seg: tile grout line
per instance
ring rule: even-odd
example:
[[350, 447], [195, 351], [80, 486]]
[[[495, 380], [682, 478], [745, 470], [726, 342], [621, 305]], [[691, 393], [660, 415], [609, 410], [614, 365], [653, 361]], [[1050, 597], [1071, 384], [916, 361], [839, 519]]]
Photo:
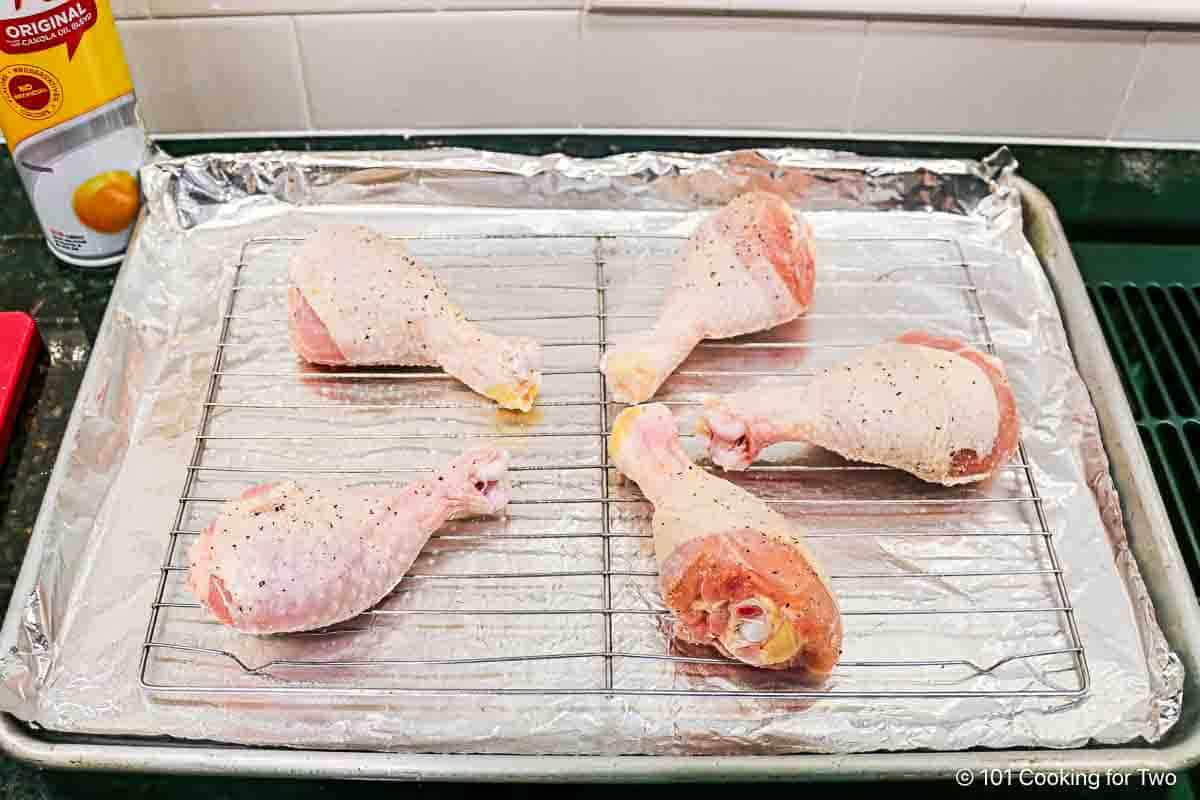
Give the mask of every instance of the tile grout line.
[[848, 133], [853, 131], [858, 111], [858, 105], [864, 77], [865, 68], [870, 41], [871, 19], [864, 20], [862, 39], [862, 50], [859, 61], [854, 90], [852, 95], [844, 132]]
[[579, 130], [583, 128], [584, 103], [587, 96], [585, 81], [585, 67], [586, 55], [587, 19], [591, 11], [593, 0], [583, 0], [576, 12], [578, 16], [577, 33], [575, 52], [575, 72], [573, 84], [572, 100], [574, 104], [573, 115], [575, 129]]
[[302, 90], [301, 94], [303, 118], [308, 131], [311, 132], [316, 129], [312, 112], [312, 103], [308, 72], [299, 33], [297, 15], [288, 15], [293, 39], [293, 51], [298, 63], [298, 68], [301, 80]]
[[1127, 83], [1121, 101], [1107, 135], [1106, 141], [1114, 141], [1124, 121], [1125, 115], [1136, 84], [1141, 74], [1148, 50], [1150, 46], [1150, 38], [1153, 31], [1147, 28], [1144, 34], [1137, 61]]
[[[946, 11], [944, 1], [924, 10], [877, 10], [877, 4], [867, 4], [868, 11], [860, 7], [811, 9], [805, 3], [795, 3], [773, 10], [739, 6], [738, 0], [719, 0], [713, 3], [690, 4], [684, 0], [676, 3], [619, 4], [598, 9], [598, 13], [622, 15], [632, 13], [637, 14], [711, 16], [721, 17], [729, 15], [804, 19], [821, 18], [868, 18], [939, 25], [1022, 26], [1138, 29], [1147, 23], [1161, 30], [1192, 30], [1200, 26], [1200, 15], [1192, 13], [1157, 13], [1136, 21], [1123, 14], [1091, 15], [1064, 13], [1030, 13], [1031, 0], [1023, 0], [1015, 10], [980, 13], [968, 11]], [[315, 3], [317, 7], [299, 11], [285, 11], [268, 8], [252, 12], [240, 12], [219, 8], [159, 14], [149, 5], [145, 14], [121, 15], [116, 19], [190, 19], [287, 16], [298, 13], [316, 16], [341, 16], [404, 13], [432, 13], [436, 12], [501, 14], [527, 10], [579, 10], [581, 2], [590, 9], [596, 0], [577, 0], [573, 3], [537, 4], [486, 4], [454, 6], [445, 5], [443, 0], [423, 0], [423, 5], [401, 5], [383, 8], [370, 4], [356, 8], [354, 3]]]
[[810, 139], [879, 142], [982, 144], [987, 145], [1060, 146], [1099, 148], [1108, 150], [1151, 149], [1181, 151], [1200, 151], [1200, 140], [1118, 139], [1110, 140], [1100, 137], [1015, 136], [999, 134], [950, 134], [933, 130], [920, 132], [874, 131], [848, 131], [833, 129], [723, 128], [696, 127], [690, 128], [649, 127], [571, 126], [516, 127], [482, 125], [461, 127], [396, 127], [330, 128], [307, 130], [291, 128], [273, 129], [150, 132], [153, 138], [165, 141], [196, 139], [267, 138], [354, 136], [434, 137], [496, 135], [517, 136], [559, 136], [572, 135], [767, 138], [795, 141]]

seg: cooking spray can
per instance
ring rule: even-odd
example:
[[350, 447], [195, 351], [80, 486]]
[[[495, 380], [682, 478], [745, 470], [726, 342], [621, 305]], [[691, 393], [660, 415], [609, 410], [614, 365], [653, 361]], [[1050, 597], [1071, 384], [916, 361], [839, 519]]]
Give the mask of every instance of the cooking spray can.
[[60, 260], [82, 267], [100, 267], [117, 263], [124, 254], [141, 199], [136, 176], [148, 152], [147, 141], [137, 116], [132, 82], [108, 0], [0, 0], [0, 125], [51, 250]]

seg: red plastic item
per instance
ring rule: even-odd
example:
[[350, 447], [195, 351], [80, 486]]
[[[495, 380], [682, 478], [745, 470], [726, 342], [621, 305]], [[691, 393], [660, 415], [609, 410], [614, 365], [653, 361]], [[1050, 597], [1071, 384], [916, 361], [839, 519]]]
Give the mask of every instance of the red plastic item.
[[40, 340], [33, 318], [22, 312], [0, 312], [0, 466], [5, 462], [11, 434], [40, 344]]

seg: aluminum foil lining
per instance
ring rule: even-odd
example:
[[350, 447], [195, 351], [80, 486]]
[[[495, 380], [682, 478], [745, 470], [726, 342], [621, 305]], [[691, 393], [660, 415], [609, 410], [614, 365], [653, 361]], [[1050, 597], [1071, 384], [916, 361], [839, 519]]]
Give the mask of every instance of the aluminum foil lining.
[[[396, 153], [215, 155], [163, 160], [142, 170], [146, 208], [108, 308], [3, 631], [1, 708], [44, 728], [68, 734], [159, 736], [271, 746], [480, 753], [709, 754], [1076, 746], [1160, 739], [1178, 719], [1184, 675], [1162, 634], [1130, 551], [1093, 408], [1075, 368], [1050, 286], [1022, 233], [1019, 195], [1007, 183], [1014, 165], [1006, 151], [977, 162], [872, 159], [821, 150], [751, 150], [708, 155], [637, 153], [594, 160], [430, 149]], [[611, 659], [613, 693], [570, 694], [607, 685], [605, 658], [488, 662], [491, 657], [590, 651], [672, 656], [646, 539], [648, 510], [628, 483], [600, 486], [598, 340], [643, 326], [658, 305], [672, 251], [708, 210], [749, 189], [777, 191], [807, 214], [819, 241], [818, 290], [809, 318], [750, 340], [802, 346], [698, 350], [664, 389], [689, 427], [689, 404], [706, 393], [795, 381], [863, 346], [915, 326], [996, 344], [1016, 391], [1028, 461], [983, 486], [942, 491], [891, 472], [823, 471], [845, 462], [804, 447], [772, 451], [772, 464], [816, 467], [787, 477], [738, 476], [818, 534], [811, 543], [834, 575], [843, 609], [871, 612], [848, 617], [846, 661], [821, 697], [798, 700], [720, 694], [789, 689], [788, 679], [717, 665], [641, 657]], [[179, 578], [184, 546], [165, 562], [172, 531], [201, 527], [215, 506], [180, 496], [220, 498], [280, 472], [310, 478], [333, 466], [358, 468], [345, 482], [395, 480], [450, 457], [476, 438], [510, 447], [517, 463], [546, 469], [519, 474], [516, 496], [534, 500], [497, 521], [461, 523], [433, 542], [380, 613], [321, 636], [254, 638], [224, 630], [193, 608]], [[330, 219], [358, 221], [409, 239], [474, 317], [538, 317], [490, 325], [568, 344], [548, 349], [545, 406], [528, 419], [494, 411], [450, 381], [349, 381], [312, 373], [293, 357], [282, 334], [282, 288], [291, 241]], [[1043, 549], [1029, 487], [1035, 487], [1061, 562], [1092, 685], [1083, 698], [1064, 697], [1079, 679], [1061, 611]], [[604, 615], [470, 616], [483, 602], [492, 610], [585, 611], [599, 606], [628, 612], [605, 641]], [[376, 659], [446, 657], [484, 658], [466, 668], [379, 666]], [[154, 602], [166, 603], [148, 640], [225, 651], [239, 659], [143, 647]], [[212, 440], [196, 462], [195, 438], [207, 402]], [[228, 345], [221, 371], [240, 374], [209, 383], [217, 342]], [[607, 522], [587, 499], [605, 490], [613, 501]], [[549, 573], [548, 579], [451, 578], [447, 576]], [[928, 664], [889, 671], [869, 666], [887, 660]], [[487, 692], [521, 687], [550, 689], [545, 696]], [[1009, 655], [1042, 651], [1057, 654], [998, 665]], [[423, 607], [461, 611], [447, 616], [408, 614]], [[336, 671], [295, 662], [351, 661]], [[602, 523], [610, 528], [608, 553], [593, 532]], [[388, 693], [397, 687], [435, 690], [424, 694]], [[609, 328], [597, 331], [599, 301]]]

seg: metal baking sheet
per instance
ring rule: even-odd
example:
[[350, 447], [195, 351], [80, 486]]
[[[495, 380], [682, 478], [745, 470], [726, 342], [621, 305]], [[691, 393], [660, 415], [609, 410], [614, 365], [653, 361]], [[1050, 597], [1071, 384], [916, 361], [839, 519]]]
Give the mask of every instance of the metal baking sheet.
[[[1021, 231], [1020, 201], [1000, 155], [995, 163], [880, 161], [812, 151], [748, 151], [710, 156], [638, 154], [591, 161], [554, 157], [538, 159], [465, 151], [434, 151], [391, 155], [197, 157], [154, 164], [143, 174], [149, 209], [121, 277], [31, 549], [23, 608], [15, 604], [5, 625], [5, 709], [55, 731], [99, 734], [152, 734], [289, 746], [480, 753], [777, 753], [1030, 746], [1062, 747], [1160, 738], [1178, 718], [1183, 670], [1159, 630], [1127, 543], [1093, 409], [1072, 360], [1050, 287]], [[967, 261], [991, 339], [1010, 369], [1024, 421], [1027, 455], [1057, 548], [1092, 676], [1090, 689], [1067, 701], [1019, 696], [1021, 687], [1056, 684], [1072, 660], [988, 676], [984, 684], [1013, 686], [1013, 697], [898, 698], [895, 685], [872, 697], [880, 679], [842, 674], [830, 689], [859, 686], [861, 693], [810, 700], [734, 697], [559, 695], [547, 698], [374, 696], [318, 702], [234, 694], [163, 697], [138, 684], [143, 640], [234, 280], [243, 270], [278, 270], [278, 253], [251, 260], [242, 249], [260, 237], [303, 235], [322, 219], [356, 219], [400, 235], [457, 240], [455, 248], [428, 257], [462, 258], [461, 237], [485, 231], [524, 242], [553, 241], [552, 249], [505, 254], [521, 262], [544, 259], [543, 284], [554, 269], [577, 270], [559, 235], [684, 235], [703, 212], [748, 187], [779, 190], [808, 213], [830, 259], [875, 285], [819, 288], [813, 318], [789, 336], [810, 344], [876, 340], [920, 313], [941, 316], [927, 327], [975, 337], [960, 289], [921, 273], [894, 280], [893, 266], [918, 263], [932, 272]], [[984, 490], [958, 490], [934, 513], [924, 488], [882, 474], [871, 480], [824, 480], [787, 487], [818, 507], [796, 511], [811, 526], [846, 531], [920, 526], [941, 534], [904, 553], [880, 537], [829, 537], [825, 557], [863, 573], [880, 564], [926, 573], [911, 592], [876, 586], [863, 595], [900, 609], [924, 602], [1018, 600], [1037, 608], [1053, 595], [1044, 574], [1015, 587], [1010, 579], [964, 588], [935, 564], [1040, 558], [958, 535], [965, 525], [992, 530], [1031, 525], [1024, 491], [1001, 476]], [[888, 652], [928, 654], [974, 642], [973, 661], [988, 664], [989, 646], [1061, 649], [1062, 614], [1031, 626], [1011, 612], [980, 624], [981, 614], [959, 614], [965, 625], [877, 623], [857, 638], [864, 662]], [[667, 253], [644, 245], [624, 254], [604, 285], [616, 308], [651, 310]], [[398, 643], [375, 630], [328, 640], [225, 641], [223, 649], [249, 648], [247, 661], [330, 657], [329, 650], [384, 652]], [[515, 553], [496, 543], [480, 548], [431, 551], [428, 567], [457, 569], [524, 558], [528, 569], [545, 559], [559, 572], [597, 555], [553, 548]], [[630, 671], [623, 686], [745, 687], [750, 680], [721, 669]], [[160, 664], [177, 686], [234, 686], [248, 676], [230, 666], [169, 657]], [[759, 369], [740, 354], [738, 384], [830, 363], [837, 348], [805, 347]], [[261, 331], [249, 328], [251, 369], [296, 370], [263, 314]], [[672, 390], [685, 397], [713, 389], [712, 352], [700, 352]], [[461, 644], [498, 654], [518, 636], [489, 641], [487, 624], [476, 621]], [[662, 632], [652, 625], [632, 632], [643, 652], [667, 652]], [[595, 636], [595, 627], [545, 628], [547, 643]], [[920, 515], [873, 507], [879, 498], [921, 499]], [[654, 606], [653, 582], [625, 589], [625, 601]], [[598, 582], [584, 590], [558, 587], [539, 593], [553, 602], [578, 600]], [[550, 431], [579, 422], [549, 408], [537, 424]], [[426, 465], [433, 448], [378, 452]], [[962, 675], [907, 675], [908, 680], [963, 686]], [[854, 236], [888, 240], [889, 245], [837, 250]], [[647, 555], [636, 549], [620, 554], [636, 573]], [[506, 295], [482, 290], [475, 302], [505, 303]], [[587, 680], [583, 670], [559, 670], [558, 681]], [[552, 499], [577, 486], [545, 486]], [[471, 256], [487, 264], [496, 244]], [[312, 390], [283, 379], [284, 392]], [[376, 388], [349, 401], [371, 403]], [[305, 678], [275, 675], [274, 686]], [[568, 302], [559, 288], [546, 303]]]

